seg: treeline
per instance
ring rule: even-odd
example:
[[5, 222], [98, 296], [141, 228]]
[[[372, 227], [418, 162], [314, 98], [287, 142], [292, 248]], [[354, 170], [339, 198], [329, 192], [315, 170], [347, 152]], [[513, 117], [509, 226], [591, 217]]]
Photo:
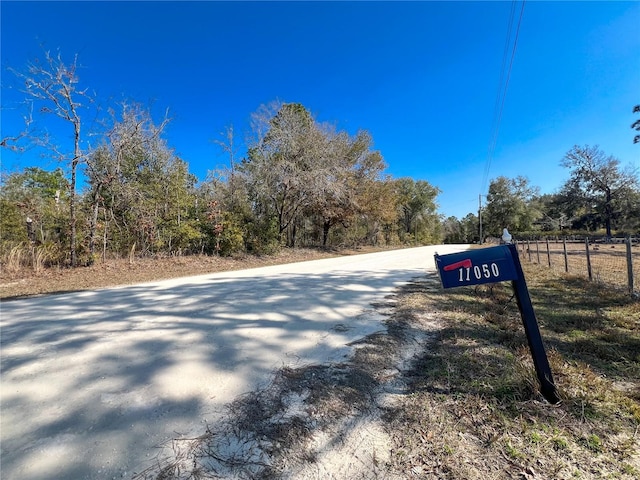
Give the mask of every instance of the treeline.
[[211, 170], [206, 179], [197, 179], [166, 141], [167, 116], [156, 122], [149, 109], [130, 101], [109, 108], [99, 122], [98, 101], [80, 86], [75, 61], [69, 63], [48, 54], [22, 72], [12, 71], [24, 86], [25, 106], [62, 126], [57, 138], [38, 127], [31, 114], [25, 115], [25, 130], [2, 138], [0, 146], [10, 149], [38, 148], [62, 167], [52, 171], [30, 166], [18, 172], [2, 172], [0, 198], [0, 261], [5, 266], [88, 265], [100, 259], [131, 256], [199, 254], [233, 255], [240, 253], [269, 254], [285, 246], [294, 247], [424, 244], [447, 242], [472, 243], [488, 236], [498, 236], [505, 226], [513, 233], [535, 231], [595, 230], [637, 232], [640, 227], [640, 201], [637, 172], [621, 168], [618, 160], [593, 147], [576, 147], [562, 160], [571, 176], [557, 194], [541, 196], [525, 177], [492, 179], [480, 218], [473, 213], [462, 219], [441, 217], [436, 209], [439, 189], [426, 181], [388, 176], [382, 154], [374, 149], [372, 136], [365, 130], [352, 134], [318, 121], [304, 105], [293, 103], [265, 104], [251, 115], [249, 139], [244, 141], [240, 157], [236, 132], [230, 126], [216, 143], [226, 155], [226, 167]]
[[284, 246], [334, 246], [370, 244], [434, 243], [442, 239], [436, 200], [439, 190], [428, 183], [407, 178], [394, 179], [384, 173], [386, 166], [369, 133], [363, 130], [353, 135], [317, 121], [302, 104], [275, 103], [263, 106], [251, 115], [251, 139], [245, 142], [244, 156], [237, 158], [237, 137], [231, 126], [217, 143], [228, 156], [227, 167], [214, 170], [202, 181], [189, 172], [188, 162], [178, 157], [165, 138], [168, 117], [157, 123], [147, 109], [138, 104], [126, 102], [109, 109], [99, 131], [93, 128], [89, 147], [86, 118], [96, 114], [85, 107], [98, 103], [79, 87], [75, 61], [66, 65], [61, 58], [47, 54], [44, 60], [30, 65], [26, 72], [13, 72], [26, 84], [25, 97], [36, 111], [55, 117], [68, 130], [57, 139], [41, 133], [29, 119], [24, 133], [2, 139], [2, 146], [18, 150], [25, 145], [40, 148], [64, 167], [50, 172], [34, 166], [18, 172], [3, 173], [0, 200], [1, 257], [4, 264], [81, 265], [116, 256], [147, 255], [271, 253]]
[[531, 185], [527, 178], [519, 177], [512, 179], [501, 176], [491, 181], [485, 203], [477, 216], [471, 213], [461, 220], [454, 217], [444, 220], [443, 226], [445, 241], [455, 243], [470, 243], [479, 241], [480, 223], [482, 219], [483, 239], [487, 237], [500, 237], [503, 227], [522, 237], [544, 234], [551, 235], [564, 235], [575, 233], [610, 237], [614, 235], [636, 235], [640, 233], [640, 184], [637, 171], [630, 167], [623, 167], [618, 159], [607, 154], [596, 146], [575, 146], [561, 159], [561, 164], [569, 170], [569, 177], [557, 193], [540, 195], [537, 187]]
[[[145, 255], [271, 253], [283, 246], [326, 246], [372, 244], [433, 243], [441, 240], [441, 229], [435, 201], [439, 190], [426, 182], [407, 178], [393, 179], [384, 174], [385, 164], [380, 153], [372, 148], [372, 137], [364, 130], [352, 136], [316, 121], [305, 107], [299, 104], [276, 104], [261, 109], [252, 116], [257, 137], [249, 146], [247, 155], [236, 162], [233, 156], [233, 132], [230, 128], [224, 147], [229, 153], [228, 167], [214, 171], [202, 182], [190, 173], [187, 163], [175, 155], [163, 137], [165, 123], [155, 124], [148, 111], [134, 105], [124, 105], [96, 147], [85, 153], [79, 166], [86, 183], [76, 196], [76, 264], [86, 264], [112, 256]], [[72, 217], [69, 179], [62, 169], [46, 171], [36, 166], [3, 177], [0, 204], [2, 236], [1, 248], [5, 259], [15, 247], [35, 246], [48, 264], [72, 264], [70, 249]]]

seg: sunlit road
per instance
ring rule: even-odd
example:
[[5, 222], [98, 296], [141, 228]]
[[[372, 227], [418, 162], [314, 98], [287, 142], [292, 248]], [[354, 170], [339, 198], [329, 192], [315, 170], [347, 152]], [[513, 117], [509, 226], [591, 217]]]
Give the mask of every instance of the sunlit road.
[[341, 360], [349, 352], [347, 343], [381, 328], [381, 316], [375, 313], [371, 303], [381, 300], [396, 287], [433, 269], [433, 251], [443, 254], [458, 250], [461, 246], [438, 246], [346, 257], [194, 277], [130, 286], [4, 302], [0, 304], [0, 415], [1, 476], [3, 480], [54, 479], [97, 479], [128, 478], [152, 464], [155, 456], [177, 436], [204, 433], [204, 423], [218, 419], [223, 406], [237, 396], [267, 382], [275, 368]]

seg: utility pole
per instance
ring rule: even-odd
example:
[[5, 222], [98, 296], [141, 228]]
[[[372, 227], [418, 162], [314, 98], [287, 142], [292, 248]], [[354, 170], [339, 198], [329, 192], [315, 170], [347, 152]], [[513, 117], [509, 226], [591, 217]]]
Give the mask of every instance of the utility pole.
[[482, 215], [481, 211], [482, 207], [481, 200], [482, 195], [480, 193], [479, 195], [479, 211], [478, 209], [479, 215], [478, 214], [479, 222], [479, 243], [481, 246], [483, 242], [482, 221]]

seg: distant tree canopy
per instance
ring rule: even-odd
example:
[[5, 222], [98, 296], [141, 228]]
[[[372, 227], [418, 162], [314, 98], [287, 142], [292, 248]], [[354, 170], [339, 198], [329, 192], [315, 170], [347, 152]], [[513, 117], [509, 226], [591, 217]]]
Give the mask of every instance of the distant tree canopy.
[[431, 241], [440, 236], [441, 232], [440, 220], [437, 214], [437, 207], [436, 198], [440, 191], [437, 187], [430, 185], [427, 181], [421, 180], [416, 181], [407, 177], [396, 180], [397, 195], [401, 213], [400, 217], [403, 227], [403, 238], [410, 237], [417, 241], [428, 240], [421, 236], [429, 232], [434, 236], [429, 240]]
[[531, 186], [527, 178], [520, 176], [514, 179], [501, 176], [490, 182], [486, 206], [483, 214], [484, 218], [483, 229], [487, 235], [500, 236], [505, 227], [513, 231], [530, 231], [538, 215], [535, 200], [538, 194], [538, 188]]
[[570, 177], [561, 190], [573, 217], [578, 217], [587, 226], [603, 225], [607, 236], [611, 236], [613, 226], [632, 227], [634, 217], [638, 219], [636, 200], [639, 185], [637, 173], [629, 168], [625, 169], [621, 168], [619, 160], [606, 154], [596, 146], [592, 147], [588, 146], [575, 146], [565, 156], [561, 164], [570, 170]]
[[455, 217], [449, 217], [443, 221], [444, 241], [446, 243], [457, 243], [466, 244], [477, 243], [479, 239], [479, 219], [474, 213], [470, 213], [460, 220]]
[[[336, 239], [341, 243], [391, 241], [396, 238], [404, 238], [403, 232], [393, 233], [392, 224], [399, 220], [400, 211], [407, 208], [404, 202], [408, 201], [383, 173], [386, 166], [380, 152], [373, 149], [373, 139], [367, 131], [359, 131], [353, 136], [330, 125], [318, 123], [304, 106], [296, 103], [260, 108], [253, 117], [254, 142], [250, 145], [248, 155], [239, 166], [254, 221], [260, 225], [273, 225], [277, 239], [272, 238], [267, 241], [294, 246], [302, 235], [306, 244], [310, 238], [324, 246], [329, 244], [332, 231], [337, 228]], [[435, 211], [435, 197], [438, 191], [431, 186], [430, 197], [423, 199], [424, 205], [414, 206], [413, 218], [423, 214], [431, 207]], [[423, 235], [425, 241], [436, 237], [430, 233]], [[420, 229], [425, 230], [435, 226], [424, 223]], [[420, 186], [429, 185], [423, 181]]]
[[498, 235], [502, 228], [506, 227], [515, 232], [573, 231], [600, 232], [612, 237], [614, 230], [631, 233], [640, 230], [640, 184], [637, 171], [629, 167], [623, 168], [619, 160], [605, 153], [596, 146], [573, 146], [560, 163], [569, 170], [569, 177], [556, 193], [539, 196], [537, 188], [529, 186], [528, 180], [521, 177], [514, 179], [499, 177], [491, 181], [486, 208], [482, 211], [487, 234]]

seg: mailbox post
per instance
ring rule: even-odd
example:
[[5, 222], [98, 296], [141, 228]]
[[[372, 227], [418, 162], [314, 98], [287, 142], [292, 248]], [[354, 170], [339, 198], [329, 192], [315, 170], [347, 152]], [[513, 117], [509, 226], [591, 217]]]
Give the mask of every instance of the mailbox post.
[[449, 288], [507, 281], [511, 281], [523, 323], [528, 343], [543, 396], [553, 405], [560, 401], [553, 379], [548, 360], [542, 340], [516, 247], [512, 244], [498, 246], [445, 255], [435, 255], [436, 266], [444, 289]]

